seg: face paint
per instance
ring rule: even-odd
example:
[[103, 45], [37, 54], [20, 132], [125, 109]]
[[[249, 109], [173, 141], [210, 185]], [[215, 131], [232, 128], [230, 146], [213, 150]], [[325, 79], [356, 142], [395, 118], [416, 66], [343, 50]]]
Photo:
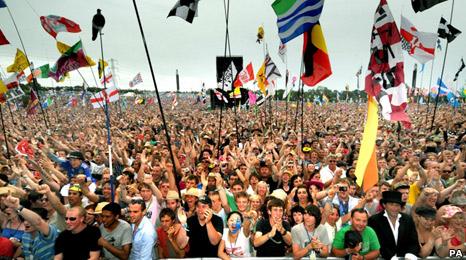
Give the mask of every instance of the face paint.
[[241, 228], [241, 224], [242, 224], [240, 219], [237, 219], [237, 220], [234, 227], [232, 231], [232, 234], [236, 234]]

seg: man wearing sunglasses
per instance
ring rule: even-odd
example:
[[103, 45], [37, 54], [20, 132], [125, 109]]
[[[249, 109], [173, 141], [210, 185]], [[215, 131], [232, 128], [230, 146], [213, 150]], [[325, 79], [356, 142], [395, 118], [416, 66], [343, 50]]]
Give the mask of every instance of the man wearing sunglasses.
[[339, 213], [341, 217], [342, 224], [346, 224], [351, 218], [350, 213], [352, 209], [357, 208], [364, 208], [366, 201], [365, 197], [360, 200], [356, 198], [349, 195], [349, 181], [346, 179], [342, 179], [337, 185], [338, 189], [337, 192], [337, 196], [334, 197], [332, 203], [339, 206]]
[[54, 260], [71, 259], [88, 259], [95, 260], [99, 259], [101, 247], [98, 244], [98, 240], [101, 236], [100, 230], [97, 227], [85, 225], [84, 221], [86, 214], [86, 210], [81, 207], [73, 207], [67, 210], [65, 218], [66, 224], [66, 230], [59, 234], [55, 244], [55, 255]]

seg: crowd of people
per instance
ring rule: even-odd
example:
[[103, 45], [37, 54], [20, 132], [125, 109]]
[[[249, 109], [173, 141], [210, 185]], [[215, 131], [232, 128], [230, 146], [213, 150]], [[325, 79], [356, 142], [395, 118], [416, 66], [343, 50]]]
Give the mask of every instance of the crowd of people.
[[159, 112], [155, 105], [131, 105], [125, 109], [110, 107], [112, 151], [109, 155], [104, 113], [100, 109], [51, 107], [47, 112], [50, 129], [45, 129], [41, 113], [24, 119], [19, 112], [4, 116], [6, 133], [0, 136], [2, 148], [0, 162], [0, 259], [147, 259], [201, 257], [218, 257], [222, 259], [241, 257], [266, 257], [323, 258], [331, 256], [349, 259], [395, 259], [399, 257], [414, 259], [435, 256], [441, 258], [466, 253], [465, 191], [466, 145], [466, 110], [453, 111], [450, 107], [440, 107], [432, 131], [426, 113], [426, 106], [411, 105], [409, 112], [413, 124], [411, 129], [406, 129], [393, 122], [380, 121], [376, 146], [378, 172], [370, 172], [378, 177], [378, 184], [364, 192], [356, 182], [355, 173], [366, 113], [366, 105], [342, 103], [306, 106], [302, 126], [301, 119], [295, 120], [295, 107], [281, 102], [272, 106], [264, 105], [256, 109], [223, 110], [220, 129], [220, 110], [210, 110], [190, 99], [179, 99], [175, 109], [164, 111], [170, 136], [170, 148], [165, 137]]

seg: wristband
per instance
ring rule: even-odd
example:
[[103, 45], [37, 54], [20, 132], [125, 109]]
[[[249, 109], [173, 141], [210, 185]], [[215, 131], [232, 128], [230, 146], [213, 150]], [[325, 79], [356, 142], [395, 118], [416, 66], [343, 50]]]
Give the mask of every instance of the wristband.
[[20, 212], [25, 208], [21, 205], [16, 209], [16, 213], [18, 214], [22, 213]]

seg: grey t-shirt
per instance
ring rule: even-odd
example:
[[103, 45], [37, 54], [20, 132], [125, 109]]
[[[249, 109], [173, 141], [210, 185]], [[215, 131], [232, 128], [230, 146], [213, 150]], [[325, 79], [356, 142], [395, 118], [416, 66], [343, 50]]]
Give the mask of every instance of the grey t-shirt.
[[[301, 224], [296, 225], [291, 229], [292, 241], [293, 244], [298, 244], [300, 248], [304, 248], [310, 241], [313, 237], [317, 238], [320, 242], [327, 246], [331, 244], [331, 242], [328, 237], [327, 231], [323, 225], [320, 225], [316, 228], [315, 228], [313, 232], [308, 232], [305, 228], [304, 223], [299, 223]], [[309, 255], [311, 251], [307, 254], [307, 256]]]
[[[100, 225], [100, 229], [102, 237], [110, 243], [116, 248], [121, 249], [123, 245], [132, 244], [132, 232], [130, 224], [120, 219], [118, 226], [111, 232], [104, 228], [103, 224]], [[118, 260], [118, 258], [105, 249], [103, 249], [103, 259], [113, 259]]]

